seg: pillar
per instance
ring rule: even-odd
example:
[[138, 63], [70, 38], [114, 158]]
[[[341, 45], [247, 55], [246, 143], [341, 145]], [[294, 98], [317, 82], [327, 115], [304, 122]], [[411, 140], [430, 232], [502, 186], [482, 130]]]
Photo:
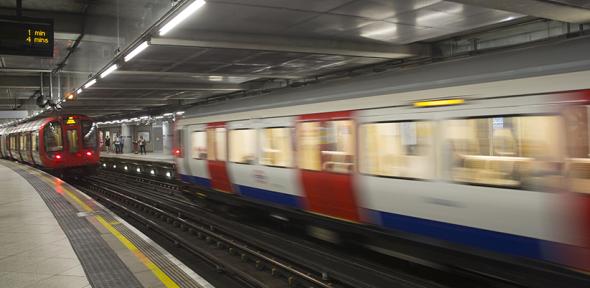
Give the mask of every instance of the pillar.
[[173, 129], [171, 124], [169, 121], [163, 120], [162, 122], [162, 126], [163, 154], [166, 155], [170, 155], [172, 154], [173, 144], [173, 133], [172, 129]]
[[133, 144], [132, 141], [132, 134], [130, 125], [126, 124], [127, 123], [122, 123], [121, 126], [121, 135], [123, 139], [124, 143], [123, 149], [123, 153], [131, 153]]

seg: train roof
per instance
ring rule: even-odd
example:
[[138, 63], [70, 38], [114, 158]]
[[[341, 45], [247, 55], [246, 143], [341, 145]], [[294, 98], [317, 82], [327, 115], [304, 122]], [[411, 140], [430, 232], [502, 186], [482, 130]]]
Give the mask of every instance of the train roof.
[[88, 116], [80, 114], [71, 114], [67, 115], [52, 115], [52, 116], [35, 119], [18, 125], [10, 127], [0, 128], [0, 134], [7, 134], [14, 133], [29, 132], [39, 130], [44, 124], [57, 119], [61, 117], [74, 117], [86, 119], [91, 119]]

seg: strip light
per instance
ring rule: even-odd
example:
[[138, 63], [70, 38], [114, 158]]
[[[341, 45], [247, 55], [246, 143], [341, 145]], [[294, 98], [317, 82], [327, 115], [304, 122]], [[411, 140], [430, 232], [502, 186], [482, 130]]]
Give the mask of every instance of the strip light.
[[171, 30], [183, 21], [200, 8], [207, 3], [203, 0], [195, 0], [195, 1], [186, 7], [183, 11], [178, 14], [171, 20], [164, 25], [159, 31], [159, 35], [162, 36], [169, 32]]
[[84, 89], [85, 87], [86, 89], [90, 87], [96, 83], [97, 82], [96, 79], [93, 79], [91, 80], [84, 85]]
[[111, 66], [102, 73], [100, 75], [101, 78], [105, 78], [106, 77], [114, 71], [118, 69], [118, 68], [117, 64], [114, 64]]
[[436, 100], [424, 101], [416, 102], [414, 103], [414, 107], [424, 108], [425, 107], [447, 106], [451, 105], [455, 105], [464, 104], [465, 100], [463, 99], [439, 99], [441, 100]]
[[76, 92], [77, 94], [81, 94], [83, 92], [82, 88], [79, 88]]
[[124, 57], [125, 62], [128, 62], [143, 51], [150, 46], [148, 41], [144, 41], [144, 42], [137, 46], [137, 47]]

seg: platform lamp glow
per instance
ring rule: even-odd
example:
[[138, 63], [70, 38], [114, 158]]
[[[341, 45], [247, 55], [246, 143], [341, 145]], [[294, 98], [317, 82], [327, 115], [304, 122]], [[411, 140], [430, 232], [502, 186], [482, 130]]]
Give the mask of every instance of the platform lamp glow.
[[175, 16], [162, 27], [159, 31], [159, 35], [162, 36], [169, 32], [171, 30], [199, 9], [207, 3], [203, 0], [195, 0], [190, 4], [182, 11]]

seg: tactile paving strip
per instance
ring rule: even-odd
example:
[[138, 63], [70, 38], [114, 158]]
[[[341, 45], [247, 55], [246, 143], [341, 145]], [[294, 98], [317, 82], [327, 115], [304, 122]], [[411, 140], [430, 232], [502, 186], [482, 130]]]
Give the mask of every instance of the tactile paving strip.
[[[176, 265], [173, 263], [159, 251], [154, 247], [142, 239], [122, 224], [115, 224], [116, 229], [130, 241], [145, 255], [181, 287], [192, 288], [201, 288], [204, 287], [198, 284]], [[109, 215], [104, 216], [109, 221], [116, 221], [113, 217]]]
[[52, 187], [37, 177], [28, 173], [24, 170], [10, 165], [9, 167], [29, 182], [38, 192], [53, 214], [57, 221], [69, 240], [84, 269], [88, 280], [93, 288], [138, 288], [143, 287], [137, 279], [99, 234], [98, 230], [89, 222], [85, 219], [77, 216], [78, 211], [65, 199], [54, 191]]

